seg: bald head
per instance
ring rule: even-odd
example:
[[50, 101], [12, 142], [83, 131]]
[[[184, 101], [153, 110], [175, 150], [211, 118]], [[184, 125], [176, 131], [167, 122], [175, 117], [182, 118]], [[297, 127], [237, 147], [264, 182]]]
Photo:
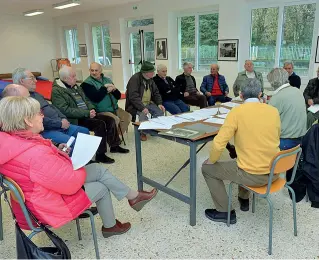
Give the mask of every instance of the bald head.
[[10, 84], [6, 86], [2, 93], [2, 97], [14, 96], [18, 96], [29, 97], [30, 95], [30, 94], [27, 88], [21, 85], [15, 84]]
[[219, 65], [217, 64], [211, 64], [210, 69], [211, 71], [211, 75], [214, 76], [218, 75], [219, 67]]
[[102, 79], [101, 78], [102, 71], [102, 67], [101, 64], [94, 62], [90, 64], [90, 76], [98, 80]]

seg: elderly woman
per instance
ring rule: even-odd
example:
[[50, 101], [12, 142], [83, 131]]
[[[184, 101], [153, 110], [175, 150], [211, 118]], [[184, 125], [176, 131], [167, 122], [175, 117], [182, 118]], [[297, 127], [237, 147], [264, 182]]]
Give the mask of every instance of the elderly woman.
[[[0, 124], [2, 128], [0, 135], [0, 172], [18, 183], [24, 193], [27, 207], [41, 222], [57, 228], [76, 218], [93, 203], [95, 202], [103, 223], [102, 233], [105, 238], [127, 232], [131, 227], [130, 223], [122, 223], [115, 219], [111, 198], [111, 192], [119, 200], [127, 198], [130, 206], [137, 211], [141, 210], [143, 206], [153, 198], [158, 193], [155, 189], [150, 192], [139, 192], [132, 190], [112, 175], [102, 164], [91, 164], [77, 170], [73, 170], [72, 163], [68, 155], [52, 145], [51, 141], [42, 138], [39, 134], [43, 129], [43, 115], [40, 109], [40, 102], [30, 97], [5, 97], [0, 102]], [[14, 208], [19, 222], [23, 222], [19, 208]], [[65, 145], [58, 147], [62, 149]]]
[[307, 122], [306, 107], [303, 96], [302, 92], [298, 89], [290, 85], [288, 80], [289, 76], [288, 72], [282, 68], [275, 68], [268, 74], [267, 78], [274, 90], [275, 90], [273, 95], [270, 100], [269, 104], [273, 106], [278, 109], [280, 115], [281, 123], [280, 148], [282, 150], [289, 149], [296, 146], [301, 143], [301, 138], [305, 135], [307, 130], [306, 126]]

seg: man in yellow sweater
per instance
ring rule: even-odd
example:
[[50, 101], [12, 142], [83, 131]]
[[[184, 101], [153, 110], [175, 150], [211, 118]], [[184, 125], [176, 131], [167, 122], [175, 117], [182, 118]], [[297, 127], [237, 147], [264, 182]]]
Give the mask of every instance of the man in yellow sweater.
[[[228, 197], [223, 180], [229, 180], [241, 184], [258, 187], [268, 183], [269, 169], [269, 165], [273, 157], [279, 152], [280, 134], [280, 117], [277, 109], [269, 105], [258, 102], [262, 94], [260, 82], [256, 79], [247, 79], [241, 90], [241, 97], [244, 101], [244, 104], [234, 108], [228, 114], [223, 126], [220, 129], [218, 134], [213, 141], [209, 159], [204, 162], [202, 168], [202, 172], [211, 194], [216, 209], [206, 209], [205, 212], [206, 217], [213, 221], [227, 223], [227, 218]], [[234, 137], [237, 154], [237, 161], [230, 161], [224, 162], [218, 161], [227, 143]], [[249, 192], [243, 188], [239, 188], [238, 198], [241, 205], [241, 210], [245, 211], [249, 211]], [[236, 214], [234, 210], [231, 211], [231, 224], [236, 224]]]

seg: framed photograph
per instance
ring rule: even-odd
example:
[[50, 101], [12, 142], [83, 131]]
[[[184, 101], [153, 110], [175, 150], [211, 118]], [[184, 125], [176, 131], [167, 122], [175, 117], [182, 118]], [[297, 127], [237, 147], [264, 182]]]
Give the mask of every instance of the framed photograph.
[[156, 60], [167, 60], [168, 58], [167, 38], [161, 38], [159, 39], [155, 39], [155, 50]]
[[80, 57], [87, 57], [87, 45], [85, 44], [79, 44], [79, 53]]
[[319, 35], [317, 39], [316, 54], [315, 59], [315, 63], [319, 63]]
[[113, 58], [121, 58], [121, 43], [111, 43], [112, 57]]
[[224, 39], [222, 40], [218, 40], [218, 61], [238, 61], [238, 48], [239, 40], [237, 39]]

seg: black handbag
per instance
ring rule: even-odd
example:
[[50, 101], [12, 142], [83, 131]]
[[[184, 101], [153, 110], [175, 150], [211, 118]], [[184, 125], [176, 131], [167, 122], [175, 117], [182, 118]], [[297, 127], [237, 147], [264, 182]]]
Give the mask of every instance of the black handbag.
[[6, 189], [3, 184], [3, 177], [1, 174], [0, 179], [0, 184], [4, 192], [4, 199], [9, 205], [13, 218], [15, 222], [16, 240], [17, 259], [71, 259], [71, 255], [69, 250], [65, 242], [52, 231], [46, 227], [36, 219], [34, 215], [28, 210], [29, 214], [36, 223], [43, 231], [49, 238], [54, 245], [55, 246], [49, 247], [39, 247], [30, 240], [20, 228], [17, 222], [10, 203], [6, 193]]

